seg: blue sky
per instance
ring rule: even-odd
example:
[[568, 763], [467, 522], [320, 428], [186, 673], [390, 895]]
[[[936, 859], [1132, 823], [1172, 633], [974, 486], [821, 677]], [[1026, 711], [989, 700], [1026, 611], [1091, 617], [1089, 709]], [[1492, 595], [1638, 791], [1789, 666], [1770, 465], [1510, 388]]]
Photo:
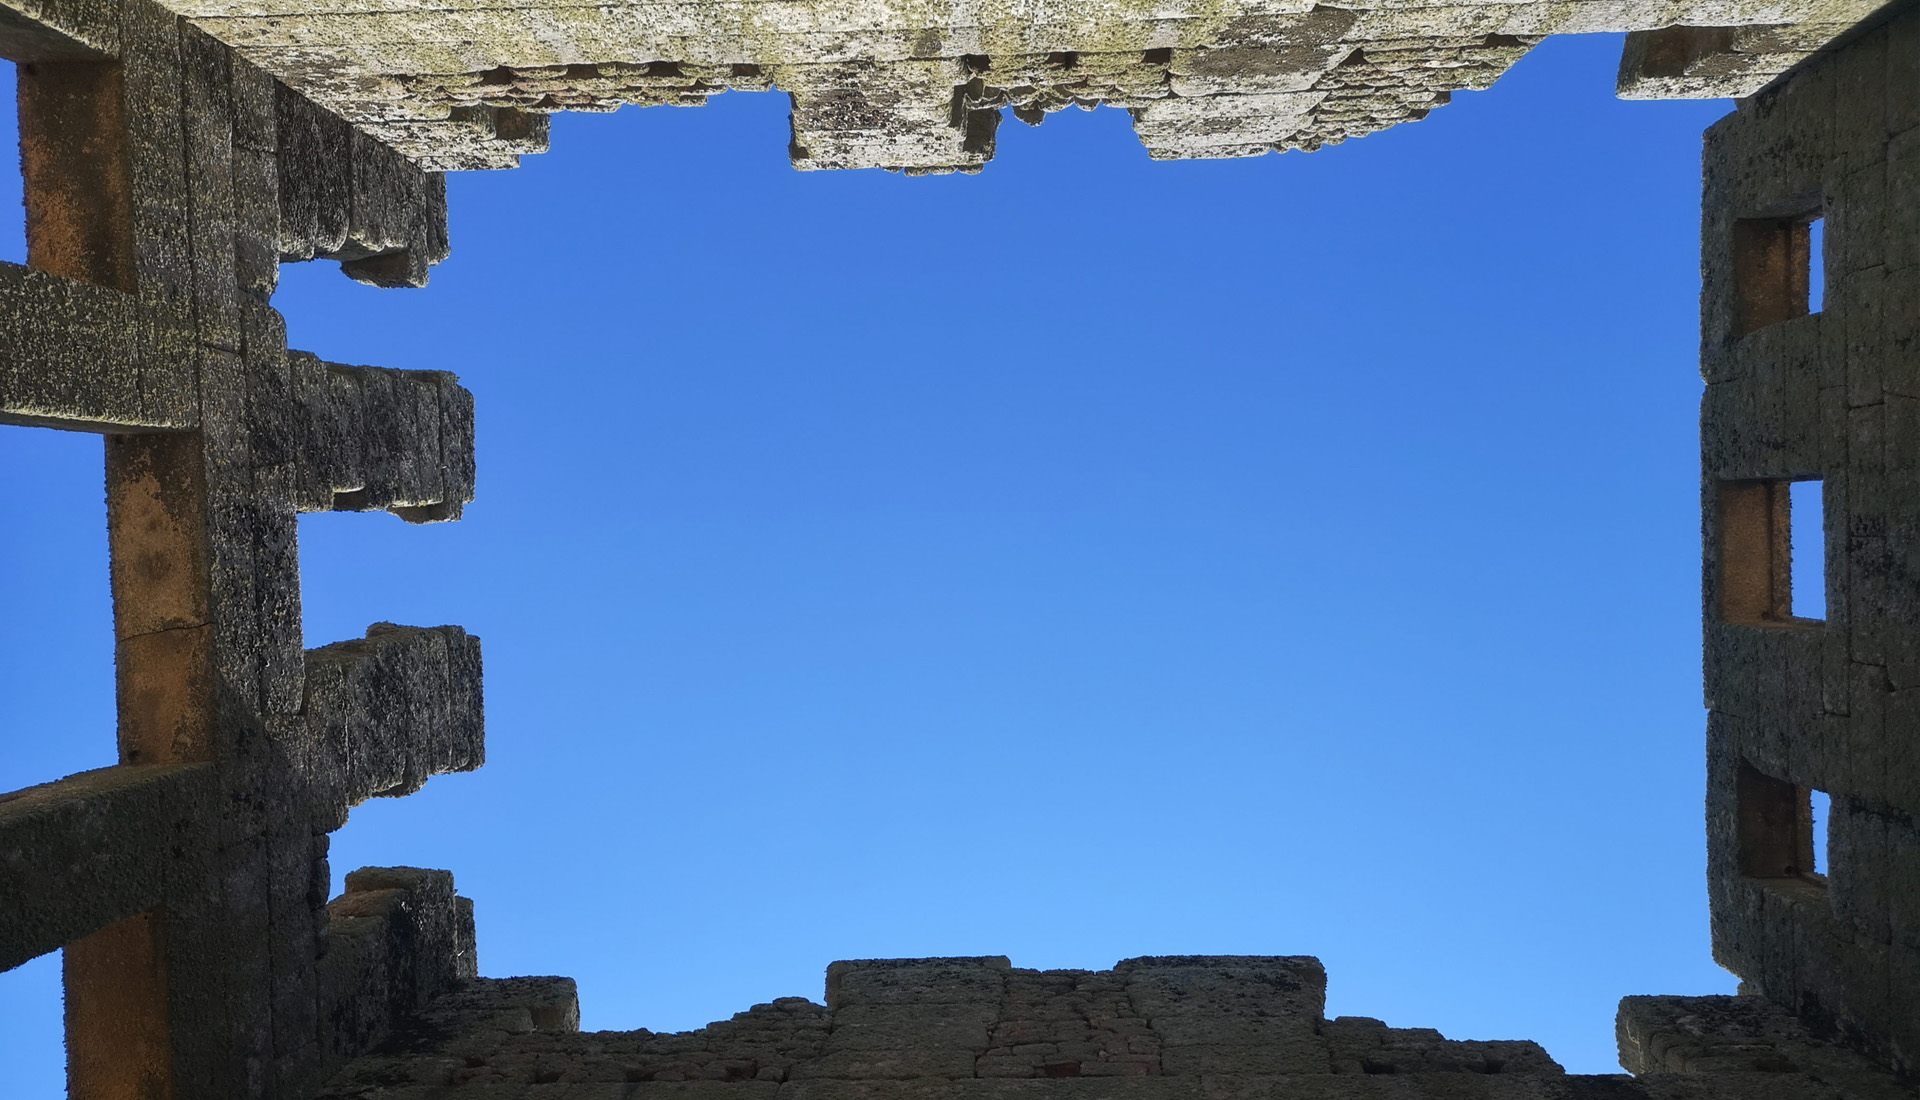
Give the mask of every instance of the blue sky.
[[[370, 622], [459, 623], [485, 639], [489, 765], [359, 809], [334, 840], [334, 877], [365, 863], [449, 867], [478, 908], [482, 973], [576, 976], [587, 1028], [691, 1028], [782, 994], [819, 997], [826, 963], [844, 957], [1006, 953], [1019, 966], [1099, 968], [1142, 953], [1317, 954], [1330, 970], [1329, 1010], [1471, 1038], [1536, 1038], [1573, 1071], [1614, 1072], [1613, 1005], [1622, 994], [1731, 992], [1709, 955], [1703, 855], [1696, 450], [1699, 134], [1726, 104], [1616, 102], [1617, 36], [1550, 39], [1489, 92], [1463, 94], [1425, 121], [1320, 152], [1224, 162], [1150, 163], [1118, 111], [1062, 112], [1035, 130], [1009, 121], [982, 176], [909, 179], [875, 172], [797, 174], [786, 164], [786, 97], [728, 93], [706, 107], [557, 118], [553, 153], [451, 180], [454, 254], [424, 291], [370, 291], [326, 264], [285, 266], [279, 297], [295, 345], [336, 361], [457, 371], [479, 400], [479, 498], [462, 523], [415, 529], [385, 515], [312, 515], [301, 522], [308, 645], [359, 635]], [[111, 656], [98, 439], [0, 428], [0, 571], [29, 581], [0, 589], [0, 790], [112, 762]], [[19, 1097], [60, 1094], [58, 964], [51, 956], [0, 977], [0, 1055]]]

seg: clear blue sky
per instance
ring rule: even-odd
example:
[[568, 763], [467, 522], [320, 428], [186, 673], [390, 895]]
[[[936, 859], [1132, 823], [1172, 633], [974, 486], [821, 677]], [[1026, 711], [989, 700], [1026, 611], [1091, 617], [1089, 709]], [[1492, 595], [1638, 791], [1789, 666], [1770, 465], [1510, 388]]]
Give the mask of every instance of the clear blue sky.
[[[1145, 953], [1317, 954], [1331, 973], [1329, 1009], [1468, 1038], [1535, 1037], [1573, 1071], [1615, 1072], [1612, 1015], [1622, 994], [1730, 992], [1709, 956], [1703, 851], [1696, 449], [1699, 135], [1725, 103], [1621, 103], [1611, 97], [1619, 38], [1552, 39], [1488, 93], [1464, 94], [1425, 121], [1317, 153], [1223, 162], [1151, 163], [1114, 109], [1001, 127], [998, 159], [976, 178], [791, 171], [784, 95], [725, 94], [706, 107], [557, 118], [553, 152], [512, 171], [452, 178], [454, 254], [424, 291], [371, 291], [324, 264], [286, 266], [279, 296], [295, 345], [336, 361], [457, 371], [479, 399], [479, 496], [463, 523], [418, 529], [382, 515], [311, 515], [301, 525], [308, 645], [359, 635], [371, 621], [465, 625], [486, 644], [489, 765], [359, 809], [334, 842], [334, 878], [364, 863], [449, 867], [478, 908], [482, 973], [577, 976], [587, 1028], [690, 1028], [780, 995], [820, 996], [824, 967], [843, 957], [1008, 954], [1018, 966], [1098, 968]], [[113, 761], [111, 662], [98, 439], [0, 428], [0, 712], [5, 790]], [[0, 1091], [25, 1098], [60, 1093], [57, 959], [0, 976]]]

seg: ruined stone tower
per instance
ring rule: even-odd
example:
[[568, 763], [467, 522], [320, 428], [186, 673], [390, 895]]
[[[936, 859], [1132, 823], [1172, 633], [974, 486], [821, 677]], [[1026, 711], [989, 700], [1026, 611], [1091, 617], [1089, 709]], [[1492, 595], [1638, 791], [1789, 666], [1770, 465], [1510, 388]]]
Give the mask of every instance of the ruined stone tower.
[[[3, 8], [0, 54], [17, 62], [30, 263], [0, 266], [0, 424], [100, 433], [106, 451], [121, 762], [0, 797], [0, 968], [64, 947], [71, 1095], [93, 1099], [699, 1097], [705, 1100], [1275, 1100], [1291, 1097], [1908, 1097], [1920, 1046], [1920, 234], [1920, 8], [1845, 0], [1540, 0], [1479, 4], [1273, 0], [981, 10], [955, 3], [601, 5], [441, 0], [376, 12], [329, 0], [52, 0]], [[1706, 137], [1701, 360], [1709, 859], [1715, 957], [1747, 981], [1740, 998], [1628, 997], [1618, 1015], [1623, 1076], [1567, 1076], [1535, 1043], [1462, 1041], [1324, 1012], [1325, 974], [1312, 958], [1145, 957], [1100, 972], [1020, 970], [1001, 957], [835, 963], [823, 1004], [781, 999], [693, 1033], [582, 1033], [569, 979], [477, 977], [472, 911], [444, 871], [361, 869], [328, 901], [327, 837], [362, 800], [483, 762], [479, 641], [456, 627], [371, 626], [363, 639], [302, 651], [295, 516], [306, 510], [389, 511], [411, 522], [456, 521], [474, 486], [472, 397], [448, 374], [336, 365], [290, 349], [271, 301], [280, 261], [333, 258], [356, 280], [417, 286], [447, 253], [444, 170], [501, 167], [544, 147], [547, 112], [700, 101], [730, 87], [789, 91], [796, 167], [973, 171], [989, 160], [1002, 108], [1033, 124], [1066, 105], [1123, 105], [1155, 158], [1306, 150], [1423, 116], [1455, 89], [1486, 86], [1546, 33], [1627, 29], [1622, 95], [1745, 97]], [[1788, 484], [1812, 478], [1824, 484], [1828, 618], [1796, 618], [1789, 599]], [[1833, 798], [1830, 874], [1812, 873], [1811, 790]], [[1810, 222], [1826, 223], [1824, 306], [1809, 311]]]

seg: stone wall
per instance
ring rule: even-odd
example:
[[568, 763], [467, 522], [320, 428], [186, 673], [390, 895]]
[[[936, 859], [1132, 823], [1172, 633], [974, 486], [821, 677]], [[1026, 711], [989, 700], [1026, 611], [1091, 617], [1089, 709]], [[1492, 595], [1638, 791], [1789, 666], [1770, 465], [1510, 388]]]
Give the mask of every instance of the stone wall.
[[119, 720], [116, 765], [0, 796], [0, 968], [62, 948], [71, 1095], [168, 1100], [305, 1096], [328, 1070], [382, 1039], [400, 1017], [473, 970], [401, 963], [445, 956], [450, 922], [418, 919], [453, 905], [448, 877], [354, 885], [348, 901], [328, 909], [328, 834], [365, 798], [414, 790], [432, 774], [475, 768], [483, 758], [480, 643], [457, 627], [373, 626], [364, 639], [306, 651], [302, 640], [297, 515], [325, 509], [389, 512], [413, 523], [455, 519], [473, 493], [473, 401], [451, 375], [335, 365], [287, 349], [284, 319], [269, 305], [282, 257], [338, 259], [350, 276], [382, 286], [418, 285], [446, 251], [444, 183], [150, 0], [8, 7], [0, 52], [17, 63], [29, 264], [0, 264], [0, 424], [103, 435]]
[[[1920, 1065], [1920, 704], [1920, 348], [1920, 17], [1911, 5], [1717, 124], [1706, 135], [1703, 237], [1702, 439], [1706, 697], [1709, 715], [1708, 851], [1715, 957], [1774, 1001], [1905, 1071]], [[1822, 481], [1824, 546], [1788, 547], [1791, 481]], [[1826, 618], [1794, 617], [1790, 571], [1825, 557]], [[1816, 874], [1809, 791], [1831, 796], [1825, 874]], [[1823, 221], [1824, 307], [1809, 312], [1811, 220]]]
[[791, 157], [803, 169], [881, 167], [918, 173], [978, 170], [993, 154], [993, 131], [1004, 108], [1031, 124], [1066, 106], [1124, 108], [1154, 158], [1232, 157], [1319, 147], [1423, 117], [1456, 91], [1485, 88], [1546, 34], [1634, 31], [1619, 78], [1622, 94], [1637, 97], [1749, 95], [1871, 12], [1879, 0], [1509, 0], [1444, 4], [1423, 0], [1178, 0], [1146, 6], [1107, 0], [1061, 5], [1029, 0], [984, 6], [947, 0], [812, 2], [801, 0], [642, 2], [635, 0], [418, 0], [370, 8], [363, 0], [166, 0], [173, 8], [287, 82], [423, 164], [440, 168], [502, 167], [545, 147], [545, 113], [561, 110], [605, 111], [624, 105], [697, 105], [721, 91], [781, 89], [793, 97]]
[[1431, 1029], [1392, 1028], [1373, 1018], [1324, 1018], [1325, 974], [1317, 960], [1303, 957], [1160, 957], [1127, 960], [1104, 972], [1013, 968], [1005, 957], [836, 962], [827, 973], [825, 1004], [785, 997], [690, 1033], [579, 1032], [574, 985], [562, 977], [469, 980], [435, 1001], [376, 1052], [348, 1064], [321, 1093], [322, 1100], [1017, 1100], [1413, 1100], [1417, 1098], [1544, 1100], [1670, 1098], [1768, 1100], [1905, 1100], [1913, 1095], [1881, 1067], [1855, 1052], [1822, 1042], [1789, 1013], [1758, 998], [1629, 998], [1621, 1014], [1622, 1061], [1642, 1076], [1569, 1075], [1532, 1041], [1451, 1041]]

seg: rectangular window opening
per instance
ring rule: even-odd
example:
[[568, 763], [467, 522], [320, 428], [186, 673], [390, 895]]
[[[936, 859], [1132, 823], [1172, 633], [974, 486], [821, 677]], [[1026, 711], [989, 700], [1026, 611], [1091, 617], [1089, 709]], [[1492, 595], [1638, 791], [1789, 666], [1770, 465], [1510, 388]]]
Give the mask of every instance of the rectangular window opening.
[[0, 574], [10, 581], [0, 586], [0, 793], [56, 780], [75, 772], [117, 764], [115, 650], [104, 506], [101, 501], [102, 443], [94, 434], [0, 426], [0, 470], [22, 472], [0, 480]]
[[54, 1100], [67, 1095], [67, 1072], [64, 1044], [62, 952], [53, 951], [0, 974], [0, 1064], [5, 1064], [8, 1096]]
[[1733, 225], [1734, 337], [1740, 337], [1766, 327], [1820, 310], [1824, 295], [1824, 274], [1821, 255], [1824, 244], [1824, 223], [1815, 204], [1809, 212], [1795, 216], [1738, 219]]
[[1813, 872], [1823, 876], [1828, 874], [1828, 850], [1829, 822], [1831, 814], [1831, 796], [1826, 792], [1813, 789], [1809, 791], [1811, 814]]
[[24, 265], [27, 261], [26, 235], [24, 205], [24, 179], [19, 158], [18, 107], [17, 103], [18, 71], [14, 62], [0, 58], [0, 149], [12, 150], [12, 171], [0, 171], [0, 209], [18, 213], [0, 219], [0, 262]]
[[[1825, 851], [1825, 821], [1831, 802], [1825, 794], [1771, 776], [1742, 761], [1736, 781], [1738, 859], [1742, 875], [1758, 879], [1802, 880], [1814, 885], [1824, 885]], [[1816, 794], [1821, 824], [1816, 832]]]
[[1808, 313], [1820, 313], [1824, 308], [1824, 218], [1815, 217], [1808, 224]]
[[1826, 548], [1823, 489], [1820, 480], [1780, 478], [1723, 481], [1717, 486], [1718, 558], [1716, 577], [1719, 613], [1723, 622], [1757, 625], [1817, 626], [1825, 617]]
[[1827, 539], [1825, 533], [1823, 483], [1819, 480], [1802, 480], [1790, 483], [1788, 497], [1789, 510], [1790, 616], [1795, 619], [1824, 620], [1826, 616]]
[[17, 151], [16, 173], [0, 172], [0, 202], [17, 204], [24, 214], [18, 223], [0, 224], [0, 261], [28, 264], [60, 276], [133, 291], [132, 183], [127, 154], [122, 74], [119, 61], [28, 16], [15, 15], [0, 26], [0, 84], [4, 84], [6, 147]]

